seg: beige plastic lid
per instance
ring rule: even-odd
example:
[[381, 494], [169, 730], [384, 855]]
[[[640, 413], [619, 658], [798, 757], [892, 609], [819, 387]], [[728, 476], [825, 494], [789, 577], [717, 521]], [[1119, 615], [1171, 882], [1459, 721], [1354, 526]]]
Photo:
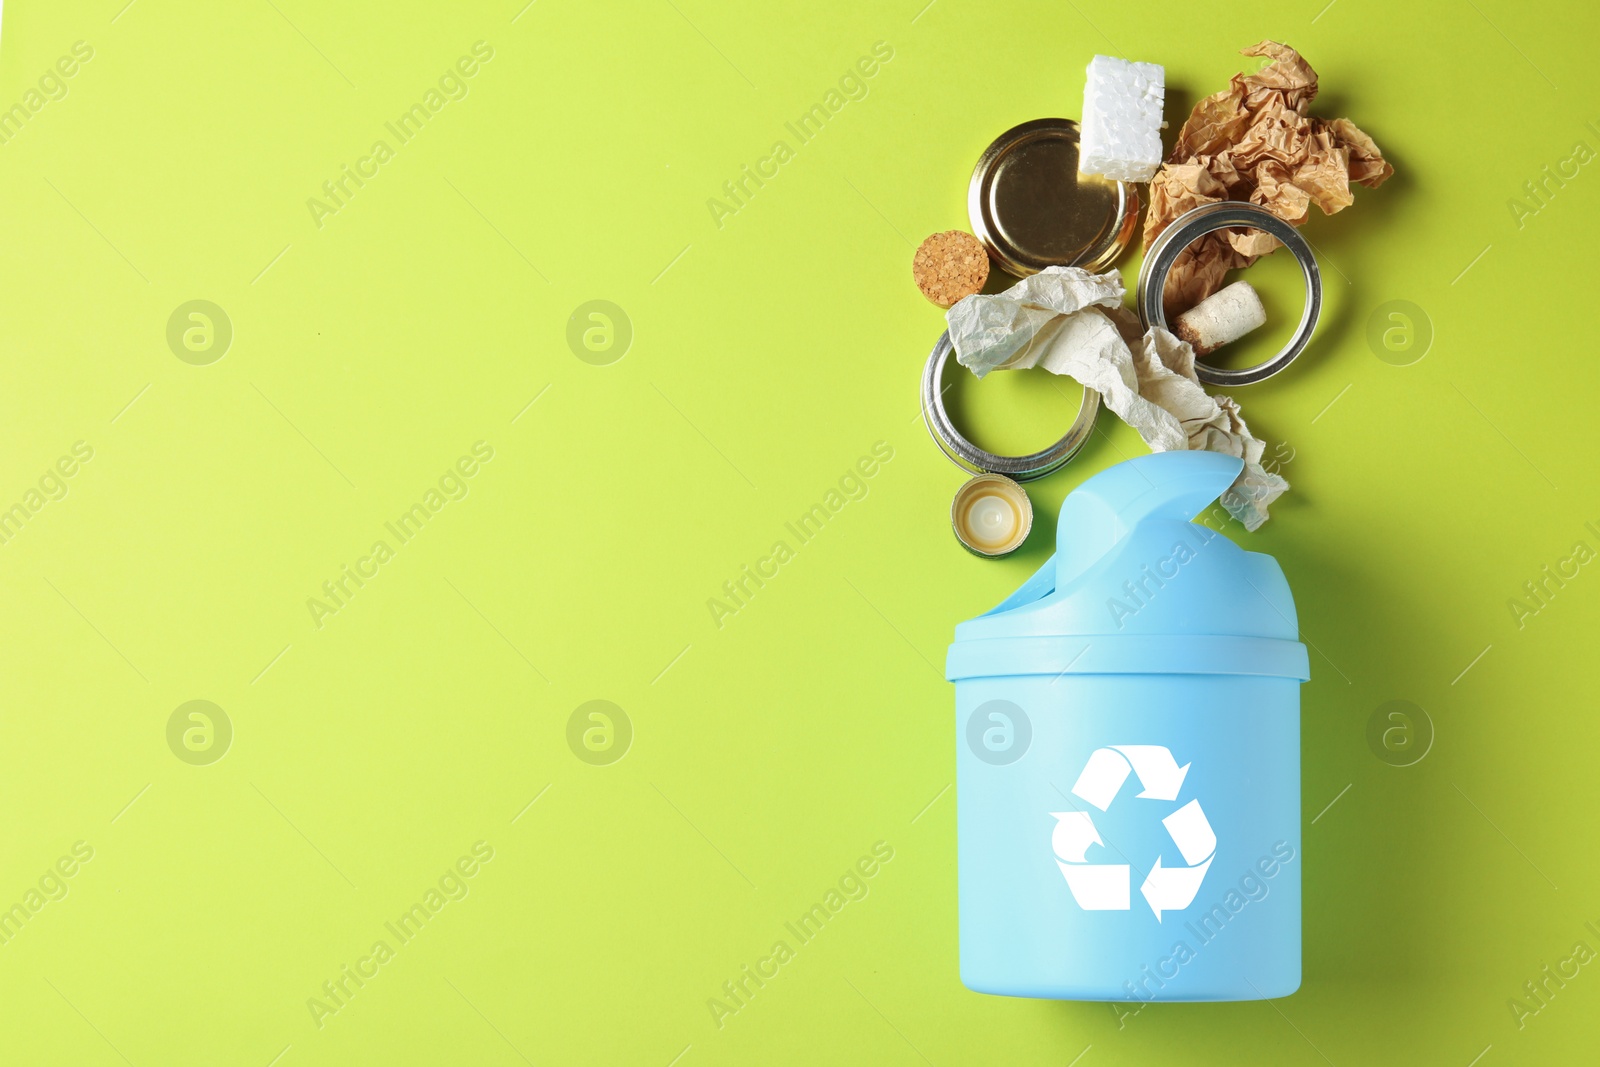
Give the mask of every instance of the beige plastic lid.
[[1076, 121], [1051, 117], [1027, 122], [1006, 131], [983, 152], [971, 176], [968, 203], [971, 228], [998, 266], [1021, 278], [1053, 265], [1074, 266], [1097, 272], [1109, 267], [1130, 242], [1137, 224], [1139, 201], [1136, 185], [1078, 173], [1079, 131]]

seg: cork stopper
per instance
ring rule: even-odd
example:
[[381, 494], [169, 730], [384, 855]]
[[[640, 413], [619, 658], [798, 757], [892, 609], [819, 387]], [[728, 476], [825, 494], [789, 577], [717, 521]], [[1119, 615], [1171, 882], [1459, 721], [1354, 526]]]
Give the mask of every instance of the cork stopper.
[[960, 230], [952, 230], [931, 235], [922, 242], [913, 257], [913, 278], [923, 295], [935, 305], [947, 309], [963, 298], [981, 291], [989, 275], [989, 258], [982, 244], [972, 235]]
[[1239, 280], [1213, 294], [1178, 316], [1171, 330], [1179, 339], [1190, 344], [1197, 358], [1202, 357], [1260, 327], [1266, 320], [1265, 310], [1258, 294], [1247, 281]]

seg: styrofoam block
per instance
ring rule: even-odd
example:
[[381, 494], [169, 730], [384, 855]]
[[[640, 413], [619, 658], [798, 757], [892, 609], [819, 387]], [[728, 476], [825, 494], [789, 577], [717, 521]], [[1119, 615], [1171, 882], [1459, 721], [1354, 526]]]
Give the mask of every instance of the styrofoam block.
[[1080, 172], [1123, 181], [1148, 182], [1154, 174], [1162, 158], [1161, 132], [1164, 97], [1164, 67], [1156, 64], [1128, 61], [1097, 54], [1088, 65], [1080, 134]]

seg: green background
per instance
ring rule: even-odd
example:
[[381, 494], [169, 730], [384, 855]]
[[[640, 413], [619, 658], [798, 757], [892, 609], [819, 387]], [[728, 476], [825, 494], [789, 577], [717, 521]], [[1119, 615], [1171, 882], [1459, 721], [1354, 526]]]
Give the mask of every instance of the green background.
[[[0, 1061], [85, 1064], [582, 1063], [1429, 1063], [1590, 1063], [1600, 1034], [1600, 967], [1585, 967], [1520, 1027], [1507, 1002], [1600, 924], [1594, 673], [1600, 577], [1585, 566], [1521, 625], [1507, 603], [1582, 542], [1598, 547], [1593, 272], [1599, 178], [1575, 162], [1532, 212], [1509, 202], [1600, 134], [1594, 10], [1578, 3], [982, 4], [953, 0], [755, 6], [696, 0], [313, 4], [306, 0], [10, 2], [4, 15], [0, 108], [21, 100], [78, 40], [94, 53], [0, 150], [0, 508], [20, 502], [79, 440], [94, 452], [1, 548], [0, 908], [63, 887], [0, 946]], [[1289, 372], [1235, 395], [1294, 487], [1249, 545], [1276, 554], [1295, 589], [1315, 677], [1304, 689], [1305, 985], [1282, 1002], [1115, 1008], [977, 996], [957, 981], [952, 692], [939, 671], [953, 625], [998, 601], [1047, 556], [1060, 498], [1084, 477], [1144, 447], [1111, 417], [1071, 467], [1034, 488], [1035, 538], [1003, 563], [969, 558], [951, 539], [946, 510], [960, 479], [918, 423], [914, 381], [941, 319], [909, 283], [911, 249], [927, 232], [965, 226], [965, 179], [984, 144], [1017, 121], [1079, 111], [1085, 62], [1098, 51], [1166, 64], [1172, 122], [1246, 63], [1235, 51], [1267, 36], [1299, 47], [1324, 79], [1314, 114], [1350, 117], [1379, 141], [1398, 176], [1306, 230], [1323, 256], [1329, 308], [1316, 344]], [[878, 841], [894, 859], [744, 1007], [718, 1027], [706, 1005]], [[879, 441], [894, 451], [847, 505], [720, 629], [706, 606]], [[306, 605], [481, 440], [494, 458], [319, 629]], [[320, 1028], [307, 1005], [480, 840], [494, 858]], [[494, 56], [320, 228], [307, 205], [480, 40]], [[1047, 440], [1073, 399], [1022, 378], [979, 389], [984, 434]], [[1436, 735], [1420, 763], [1392, 767], [1366, 739], [1369, 717], [1391, 699], [1423, 708]], [[195, 767], [168, 748], [168, 718], [191, 699], [218, 704], [234, 728], [224, 759]], [[192, 366], [167, 346], [168, 317], [196, 298], [224, 308], [234, 336], [220, 361]], [[567, 346], [568, 316], [597, 298], [620, 305], [634, 333], [623, 359], [593, 366]], [[620, 762], [586, 764], [566, 741], [573, 710], [599, 698], [623, 708], [634, 735]], [[785, 130], [881, 40], [893, 55], [807, 145]], [[1390, 300], [1415, 303], [1432, 344], [1388, 363], [1368, 344], [1368, 321]], [[719, 227], [706, 202], [782, 138], [795, 156]], [[1293, 291], [1287, 264], [1262, 263], [1271, 302]], [[59, 882], [44, 875], [81, 840], [93, 855]]]

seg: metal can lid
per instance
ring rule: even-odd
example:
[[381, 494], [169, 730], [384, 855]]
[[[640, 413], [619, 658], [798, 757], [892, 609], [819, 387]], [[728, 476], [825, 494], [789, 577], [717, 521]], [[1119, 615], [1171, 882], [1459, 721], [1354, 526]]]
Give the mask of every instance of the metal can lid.
[[1078, 173], [1079, 131], [1076, 121], [1048, 117], [1024, 123], [1005, 132], [985, 150], [974, 169], [969, 187], [968, 206], [972, 230], [998, 265], [1018, 277], [1032, 275], [1051, 265], [1078, 266], [1094, 272], [1106, 269], [1128, 245], [1136, 228], [1139, 205], [1137, 188], [1129, 183]]

